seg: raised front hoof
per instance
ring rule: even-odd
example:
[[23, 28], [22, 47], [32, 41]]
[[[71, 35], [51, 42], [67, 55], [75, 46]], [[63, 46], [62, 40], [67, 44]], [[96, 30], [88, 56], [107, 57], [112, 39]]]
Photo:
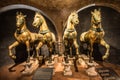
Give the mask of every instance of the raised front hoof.
[[105, 60], [109, 57], [106, 55], [105, 55], [101, 58], [104, 60]]
[[12, 54], [9, 54], [10, 58], [12, 58], [14, 61], [16, 58], [16, 56]]

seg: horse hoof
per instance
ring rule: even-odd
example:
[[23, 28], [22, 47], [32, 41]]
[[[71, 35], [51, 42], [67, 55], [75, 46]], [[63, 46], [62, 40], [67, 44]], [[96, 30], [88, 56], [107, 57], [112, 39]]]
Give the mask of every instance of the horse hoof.
[[39, 57], [36, 58], [40, 61], [41, 59], [40, 55]]
[[16, 56], [12, 55], [11, 57], [14, 61], [16, 58]]
[[107, 56], [103, 56], [102, 59], [105, 60], [107, 59]]
[[12, 56], [13, 59], [16, 59], [16, 56]]
[[12, 59], [16, 59], [16, 56], [14, 54], [10, 53], [9, 55]]

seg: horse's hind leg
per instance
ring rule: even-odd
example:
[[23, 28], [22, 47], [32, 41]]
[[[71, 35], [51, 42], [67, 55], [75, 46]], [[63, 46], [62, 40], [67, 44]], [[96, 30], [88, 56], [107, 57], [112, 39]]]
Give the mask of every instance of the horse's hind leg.
[[106, 47], [106, 49], [107, 49], [105, 54], [102, 58], [104, 61], [107, 57], [108, 59], [110, 47], [104, 40], [103, 38], [100, 42], [100, 44]]
[[90, 51], [89, 58], [90, 58], [89, 60], [90, 64], [93, 60], [92, 58], [93, 54], [92, 56], [93, 52], [93, 46], [90, 47]]
[[36, 48], [36, 53], [38, 60], [40, 60], [39, 53], [39, 49], [42, 47], [43, 43], [41, 42], [39, 42]]
[[74, 45], [76, 49], [76, 55], [79, 55], [79, 46], [76, 39], [74, 39]]
[[93, 59], [92, 58], [93, 54], [92, 56], [93, 52], [93, 47], [94, 41], [93, 43], [94, 39], [93, 41], [91, 38], [90, 43], [88, 47], [88, 50], [90, 51], [87, 52], [89, 57], [89, 62], [92, 63]]
[[30, 42], [29, 41], [25, 41], [27, 42], [25, 43], [27, 48], [28, 55], [27, 62], [28, 64], [30, 61]]
[[16, 59], [16, 56], [12, 53], [12, 49], [20, 44], [18, 43], [20, 42], [15, 41], [17, 42], [15, 42], [11, 45], [9, 47], [9, 55], [12, 59]]
[[49, 45], [47, 45], [49, 50], [49, 57], [51, 60], [53, 49], [53, 47], [52, 42], [49, 42]]
[[79, 53], [79, 49], [78, 51], [79, 47], [79, 46], [76, 39], [74, 41], [74, 45], [76, 49], [76, 55], [74, 61], [73, 59], [75, 70], [77, 73], [78, 71], [77, 62]]

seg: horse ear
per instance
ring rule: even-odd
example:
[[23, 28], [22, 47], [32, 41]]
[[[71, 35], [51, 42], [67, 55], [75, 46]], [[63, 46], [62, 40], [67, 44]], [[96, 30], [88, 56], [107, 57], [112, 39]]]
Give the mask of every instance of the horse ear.
[[16, 12], [16, 15], [20, 14], [18, 13], [20, 12]]
[[22, 11], [21, 13], [20, 11], [20, 15], [23, 15]]
[[95, 14], [97, 11], [97, 9], [94, 9]]
[[91, 12], [92, 16], [94, 13], [92, 10]]
[[35, 12], [35, 14], [38, 14], [38, 12]]

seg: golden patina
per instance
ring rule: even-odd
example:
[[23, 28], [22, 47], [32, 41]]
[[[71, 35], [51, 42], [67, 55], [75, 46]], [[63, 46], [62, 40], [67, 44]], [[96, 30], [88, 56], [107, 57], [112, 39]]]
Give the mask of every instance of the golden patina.
[[44, 17], [38, 12], [36, 12], [34, 18], [34, 20], [32, 24], [33, 24], [33, 26], [38, 28], [39, 27], [40, 28], [38, 34], [41, 34], [43, 37], [41, 41], [40, 40], [36, 48], [37, 55], [38, 53], [39, 55], [39, 50], [45, 43], [47, 45], [50, 53], [49, 55], [51, 56], [53, 51], [53, 46], [55, 46], [56, 39], [54, 33], [49, 30], [48, 26]]
[[106, 51], [104, 56], [102, 58], [103, 60], [107, 58], [108, 58], [109, 54], [109, 51], [110, 47], [106, 42], [103, 37], [104, 37], [105, 33], [102, 27], [101, 22], [101, 13], [100, 9], [98, 10], [96, 9], [90, 13], [92, 14], [91, 21], [91, 26], [89, 30], [85, 32], [82, 33], [80, 37], [80, 41], [83, 42], [89, 42], [90, 45], [89, 50], [90, 48], [90, 52], [89, 56], [92, 57], [93, 49], [93, 45], [94, 43], [98, 43], [101, 44], [101, 45], [106, 47]]
[[28, 30], [26, 24], [26, 20], [25, 19], [26, 15], [24, 15], [20, 12], [21, 13], [17, 12], [16, 19], [16, 24], [17, 28], [14, 34], [14, 36], [16, 40], [16, 41], [9, 46], [9, 55], [12, 59], [16, 59], [16, 57], [14, 53], [13, 55], [12, 49], [19, 45], [20, 44], [26, 44], [28, 54], [28, 58], [27, 60], [29, 63], [30, 57], [30, 43], [36, 42], [35, 41], [40, 39], [40, 38], [43, 36], [39, 34], [39, 36], [37, 33], [33, 33]]
[[79, 49], [79, 46], [77, 42], [77, 33], [75, 27], [75, 25], [79, 23], [78, 15], [76, 11], [72, 12], [68, 18], [66, 27], [64, 33], [63, 37], [63, 41], [65, 46], [65, 51], [67, 48], [68, 47], [72, 47], [74, 45], [76, 50], [76, 54], [79, 54], [78, 47]]

